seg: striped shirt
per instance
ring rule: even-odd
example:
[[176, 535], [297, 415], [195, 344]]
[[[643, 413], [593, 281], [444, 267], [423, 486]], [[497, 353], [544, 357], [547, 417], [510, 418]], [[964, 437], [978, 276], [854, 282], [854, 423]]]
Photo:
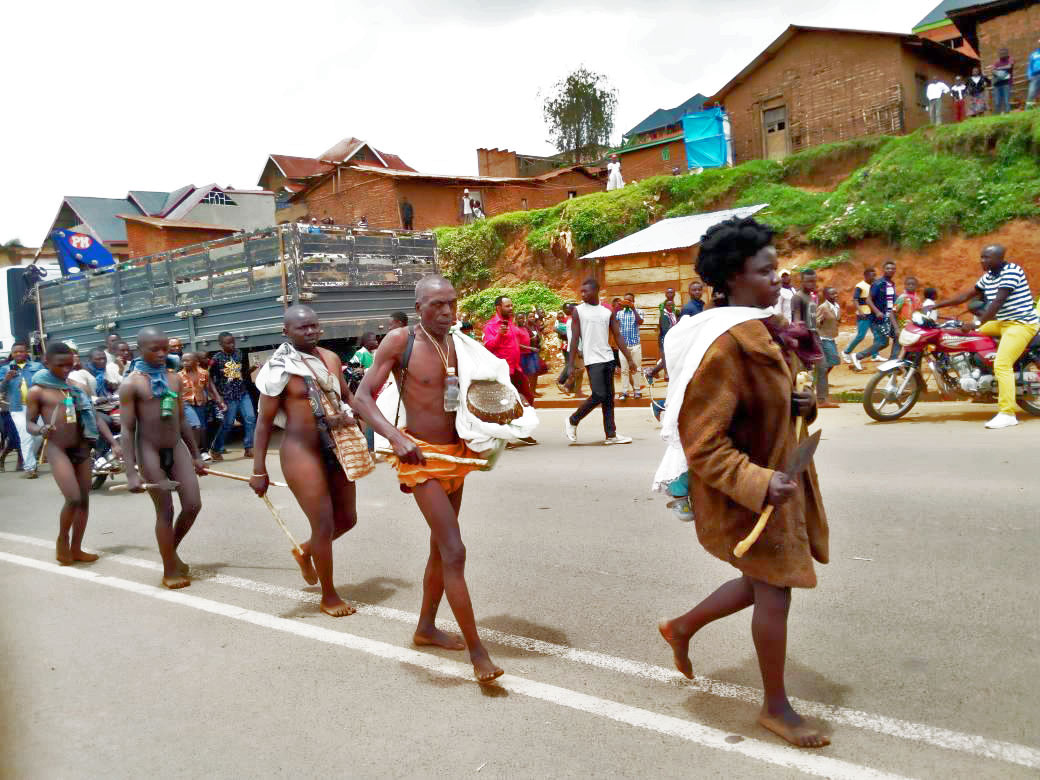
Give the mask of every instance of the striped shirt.
[[999, 289], [1010, 289], [1011, 293], [996, 314], [995, 320], [1019, 322], [1029, 324], [1038, 324], [1038, 318], [1028, 281], [1022, 268], [1014, 263], [1006, 262], [998, 273], [986, 272], [975, 285], [983, 294], [987, 302], [993, 301]]

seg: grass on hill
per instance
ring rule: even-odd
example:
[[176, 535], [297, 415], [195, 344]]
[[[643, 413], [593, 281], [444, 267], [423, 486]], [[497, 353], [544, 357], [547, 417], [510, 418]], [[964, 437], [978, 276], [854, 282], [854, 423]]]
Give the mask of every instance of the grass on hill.
[[[783, 161], [755, 160], [731, 168], [709, 169], [698, 175], [652, 177], [617, 191], [586, 195], [546, 209], [504, 214], [467, 226], [436, 229], [442, 271], [464, 290], [476, 289], [491, 279], [491, 269], [507, 244], [523, 234], [530, 251], [547, 253], [560, 235], [569, 231], [578, 257], [665, 218], [764, 202], [770, 203], [757, 217], [788, 234], [799, 234], [820, 247], [838, 249], [865, 237], [880, 237], [896, 246], [921, 247], [956, 229], [972, 236], [988, 232], [1013, 219], [1040, 216], [1040, 110], [967, 120], [959, 124], [925, 128], [907, 136], [882, 136], [824, 145], [795, 154]], [[871, 157], [832, 192], [811, 192], [788, 183], [792, 180], [811, 180], [814, 171], [841, 158], [869, 153]]]

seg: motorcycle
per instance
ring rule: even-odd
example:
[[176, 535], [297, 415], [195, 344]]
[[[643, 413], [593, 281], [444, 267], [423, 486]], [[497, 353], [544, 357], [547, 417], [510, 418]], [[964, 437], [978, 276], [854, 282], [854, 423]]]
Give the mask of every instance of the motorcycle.
[[[940, 324], [926, 312], [917, 311], [900, 333], [898, 339], [903, 349], [903, 356], [880, 364], [877, 372], [867, 383], [863, 397], [863, 406], [869, 417], [879, 421], [889, 421], [901, 418], [913, 408], [926, 386], [922, 368], [929, 368], [943, 396], [996, 402], [997, 384], [993, 369], [998, 344], [994, 338], [978, 332], [962, 333], [960, 320], [950, 320]], [[1014, 366], [1017, 402], [1030, 415], [1040, 416], [1040, 333], [1030, 343]]]
[[[110, 447], [99, 438], [91, 454], [92, 462], [92, 473], [91, 490], [99, 490], [108, 479], [125, 470], [122, 459], [117, 457]], [[104, 402], [96, 401], [97, 410], [106, 414], [111, 421], [110, 428], [114, 436], [118, 436], [120, 431], [120, 415], [118, 401]]]

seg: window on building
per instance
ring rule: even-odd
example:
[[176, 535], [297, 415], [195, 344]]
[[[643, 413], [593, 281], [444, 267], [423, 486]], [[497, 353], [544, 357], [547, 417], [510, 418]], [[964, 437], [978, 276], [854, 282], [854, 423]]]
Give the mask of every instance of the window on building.
[[664, 161], [668, 161], [670, 158], [670, 150], [667, 146], [661, 149], [661, 159]]
[[928, 80], [926, 76], [919, 73], [914, 73], [917, 105], [922, 108], [927, 108], [928, 104], [926, 91]]
[[572, 199], [577, 197], [577, 191], [568, 191], [568, 199]]
[[964, 46], [964, 37], [955, 37], [942, 41], [943, 44], [949, 47], [954, 49], [958, 49]]
[[203, 203], [217, 205], [228, 205], [232, 206], [237, 205], [227, 194], [219, 190], [215, 189], [209, 192], [200, 202]]
[[526, 211], [527, 209], [528, 211], [528, 201], [526, 198], [522, 198], [521, 201], [521, 209]]

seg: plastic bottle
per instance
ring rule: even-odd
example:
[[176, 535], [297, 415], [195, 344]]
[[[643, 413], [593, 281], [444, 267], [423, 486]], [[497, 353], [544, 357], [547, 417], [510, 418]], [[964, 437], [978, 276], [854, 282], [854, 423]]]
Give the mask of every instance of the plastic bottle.
[[444, 382], [444, 410], [447, 412], [455, 412], [459, 408], [460, 396], [460, 389], [459, 380], [455, 373], [455, 367], [448, 367], [446, 376]]
[[170, 419], [173, 415], [176, 405], [178, 394], [171, 390], [167, 390], [162, 396], [160, 404], [160, 418], [165, 420]]
[[73, 400], [68, 394], [63, 399], [65, 418], [66, 423], [71, 424], [76, 424], [76, 412]]

